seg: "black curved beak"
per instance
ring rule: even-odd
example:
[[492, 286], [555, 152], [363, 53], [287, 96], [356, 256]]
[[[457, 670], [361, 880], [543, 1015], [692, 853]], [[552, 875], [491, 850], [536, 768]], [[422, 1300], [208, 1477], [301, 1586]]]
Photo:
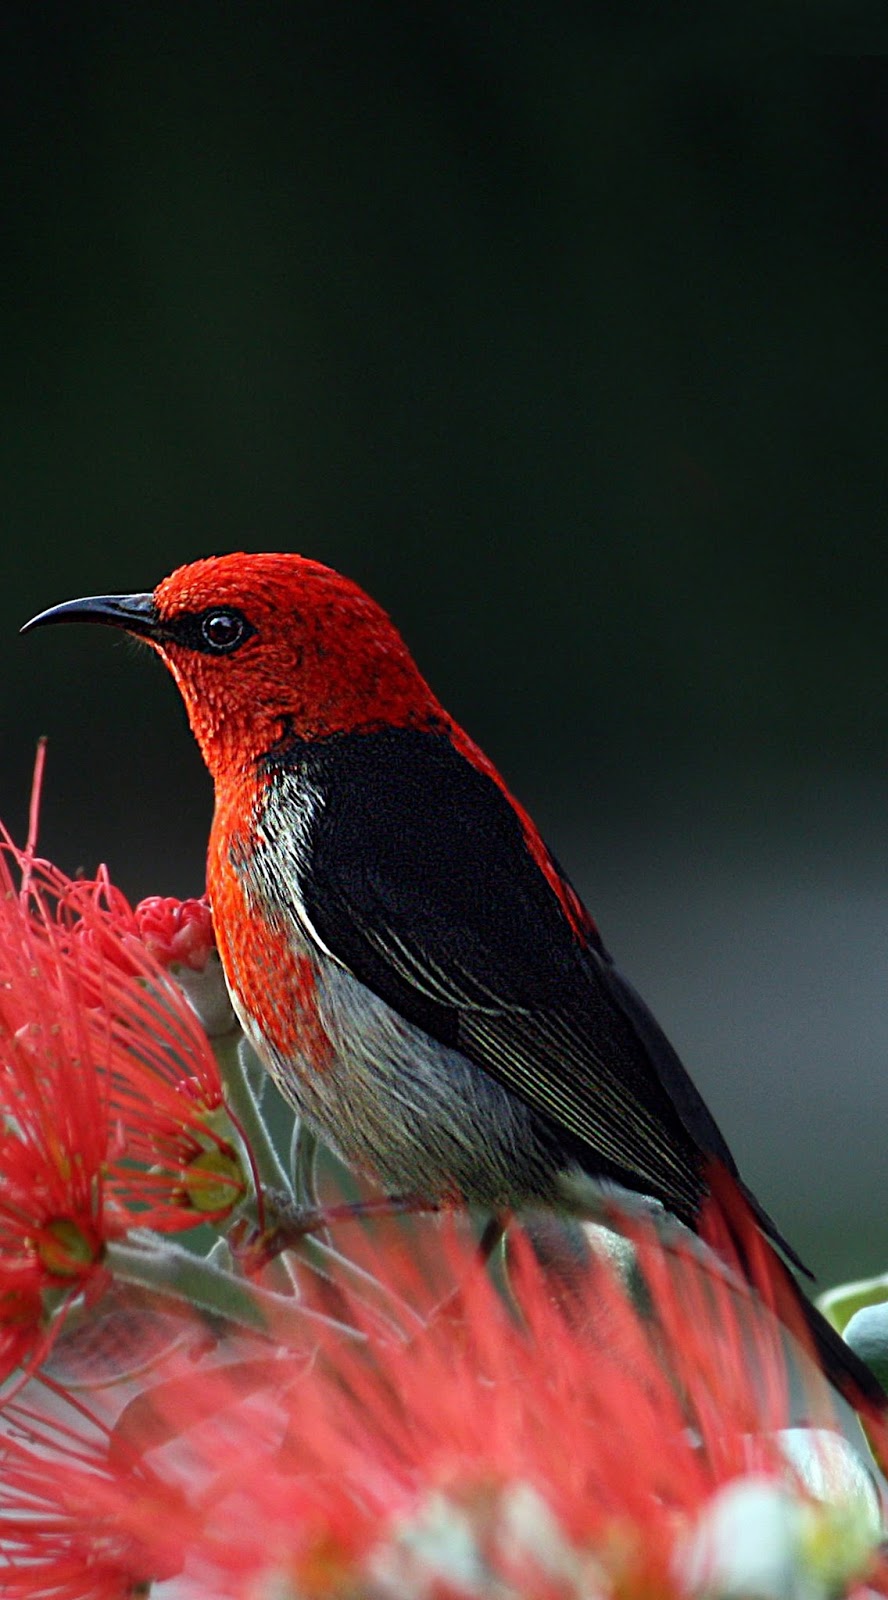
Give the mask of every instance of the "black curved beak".
[[40, 613], [28, 621], [20, 631], [25, 633], [39, 626], [69, 622], [95, 623], [117, 627], [139, 636], [151, 639], [159, 636], [160, 622], [152, 594], [133, 594], [89, 597], [65, 602]]

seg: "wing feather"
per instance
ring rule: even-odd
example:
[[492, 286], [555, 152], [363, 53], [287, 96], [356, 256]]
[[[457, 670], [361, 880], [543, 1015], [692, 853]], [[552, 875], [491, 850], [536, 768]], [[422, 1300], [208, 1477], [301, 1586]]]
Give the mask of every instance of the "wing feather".
[[290, 752], [271, 778], [279, 816], [286, 815], [288, 788], [310, 782], [323, 801], [313, 811], [300, 890], [310, 922], [335, 958], [402, 1015], [462, 1053], [521, 1098], [559, 1132], [568, 1155], [594, 1174], [605, 1173], [662, 1200], [674, 1213], [693, 1221], [705, 1190], [704, 1168], [714, 1155], [736, 1171], [723, 1137], [656, 1023], [614, 968], [600, 945], [578, 939], [530, 849], [522, 823], [499, 786], [458, 752], [443, 733], [387, 730], [302, 745]]

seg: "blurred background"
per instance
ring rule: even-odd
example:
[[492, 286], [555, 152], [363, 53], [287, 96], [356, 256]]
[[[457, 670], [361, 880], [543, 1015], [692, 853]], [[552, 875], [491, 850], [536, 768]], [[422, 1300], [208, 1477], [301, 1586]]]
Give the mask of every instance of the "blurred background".
[[[41, 846], [69, 871], [105, 860], [128, 894], [200, 892], [212, 796], [172, 683], [148, 653], [103, 630], [55, 630], [20, 641], [15, 630], [33, 612], [76, 595], [146, 588], [192, 557], [235, 549], [298, 549], [348, 571], [392, 612], [443, 699], [496, 759], [589, 899], [611, 947], [664, 1023], [714, 1108], [749, 1180], [823, 1279], [888, 1268], [884, 1154], [888, 1121], [888, 539], [888, 57], [816, 54], [754, 58], [705, 28], [697, 8], [620, 4], [206, 4], [182, 6], [4, 6], [0, 20], [0, 457], [3, 533], [0, 813], [22, 838], [35, 737], [50, 735]], [[833, 6], [806, 6], [827, 37]]]

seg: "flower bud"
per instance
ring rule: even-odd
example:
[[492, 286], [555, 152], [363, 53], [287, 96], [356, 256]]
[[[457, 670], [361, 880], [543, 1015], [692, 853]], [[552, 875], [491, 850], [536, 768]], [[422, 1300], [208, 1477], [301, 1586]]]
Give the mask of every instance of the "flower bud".
[[215, 946], [211, 913], [206, 898], [181, 901], [172, 897], [151, 896], [140, 901], [135, 908], [135, 917], [140, 937], [159, 963], [172, 970], [183, 967], [195, 972], [203, 971]]
[[181, 988], [209, 1038], [225, 1035], [237, 1026], [216, 948], [210, 909], [206, 898], [181, 901], [170, 897], [153, 896], [142, 900], [135, 908], [135, 917], [141, 939], [158, 962], [169, 970]]

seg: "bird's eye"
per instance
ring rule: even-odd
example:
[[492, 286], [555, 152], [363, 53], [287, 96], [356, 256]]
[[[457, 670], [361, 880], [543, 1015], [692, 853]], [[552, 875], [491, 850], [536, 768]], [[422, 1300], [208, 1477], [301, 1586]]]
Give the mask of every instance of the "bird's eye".
[[236, 610], [226, 609], [217, 609], [207, 612], [201, 621], [200, 627], [202, 639], [206, 648], [215, 653], [227, 653], [236, 649], [244, 640], [250, 630], [245, 618]]

